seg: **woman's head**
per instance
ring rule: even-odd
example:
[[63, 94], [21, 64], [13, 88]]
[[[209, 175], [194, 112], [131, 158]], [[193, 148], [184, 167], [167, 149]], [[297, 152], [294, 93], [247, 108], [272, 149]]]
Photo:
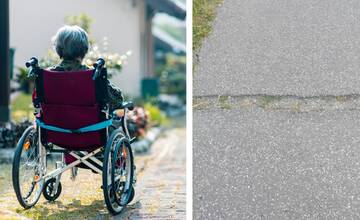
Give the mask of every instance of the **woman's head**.
[[83, 59], [88, 51], [89, 47], [88, 35], [81, 27], [77, 26], [63, 26], [58, 30], [56, 34], [53, 38], [54, 47], [58, 55], [63, 59], [68, 60]]

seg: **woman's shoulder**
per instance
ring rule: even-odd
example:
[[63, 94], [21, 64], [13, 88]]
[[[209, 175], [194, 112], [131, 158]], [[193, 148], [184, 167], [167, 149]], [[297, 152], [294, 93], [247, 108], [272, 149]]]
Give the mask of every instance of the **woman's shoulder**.
[[87, 66], [82, 64], [76, 63], [65, 63], [63, 62], [61, 63], [48, 68], [48, 70], [53, 71], [72, 71], [83, 70], [87, 70], [90, 68]]
[[54, 71], [65, 71], [65, 69], [57, 65], [53, 65], [55, 66], [49, 67], [48, 66], [47, 70]]

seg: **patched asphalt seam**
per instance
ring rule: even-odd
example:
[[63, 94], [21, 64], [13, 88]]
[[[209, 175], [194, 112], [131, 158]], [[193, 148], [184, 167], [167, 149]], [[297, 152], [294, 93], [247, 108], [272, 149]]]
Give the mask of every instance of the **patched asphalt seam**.
[[276, 95], [256, 94], [254, 95], [238, 95], [234, 96], [230, 95], [206, 96], [197, 96], [193, 97], [193, 109], [195, 110], [220, 109], [229, 110], [233, 109], [260, 108], [271, 111], [290, 111], [296, 113], [333, 110], [360, 110], [360, 94], [352, 94], [335, 96], [335, 95], [314, 96], [302, 97], [304, 96], [284, 95]]

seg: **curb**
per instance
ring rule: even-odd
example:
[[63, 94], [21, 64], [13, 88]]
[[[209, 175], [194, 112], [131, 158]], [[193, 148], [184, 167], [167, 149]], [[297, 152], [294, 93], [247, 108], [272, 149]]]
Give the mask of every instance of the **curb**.
[[149, 129], [145, 137], [142, 139], [131, 144], [134, 153], [143, 153], [148, 151], [155, 140], [157, 139], [164, 129], [160, 127], [154, 127], [150, 129]]
[[0, 149], [0, 164], [3, 163], [12, 163], [13, 157], [15, 152], [15, 148], [2, 148], [4, 149]]

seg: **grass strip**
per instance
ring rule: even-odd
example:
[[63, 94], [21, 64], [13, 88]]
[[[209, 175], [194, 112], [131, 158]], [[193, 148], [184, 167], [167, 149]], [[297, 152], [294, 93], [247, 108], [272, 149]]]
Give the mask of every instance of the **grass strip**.
[[215, 16], [216, 10], [216, 8], [224, 1], [222, 0], [194, 0], [193, 7], [193, 50], [196, 51], [201, 47], [201, 43], [204, 38], [208, 36], [212, 29], [212, 22]]

